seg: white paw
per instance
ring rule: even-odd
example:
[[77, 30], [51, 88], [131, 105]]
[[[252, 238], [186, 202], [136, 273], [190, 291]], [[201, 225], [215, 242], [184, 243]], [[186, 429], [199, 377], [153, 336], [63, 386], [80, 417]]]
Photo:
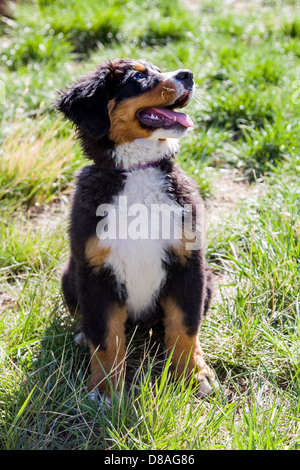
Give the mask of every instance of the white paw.
[[111, 405], [111, 398], [98, 390], [96, 389], [92, 391], [88, 395], [90, 399], [95, 403], [99, 402], [101, 405], [105, 403], [106, 405], [110, 407]]
[[80, 332], [74, 336], [74, 342], [80, 346], [85, 347], [87, 347], [88, 344], [85, 336], [83, 332]]
[[217, 381], [216, 380], [209, 377], [205, 377], [198, 387], [198, 396], [202, 398], [206, 397], [215, 393], [219, 390], [219, 386]]

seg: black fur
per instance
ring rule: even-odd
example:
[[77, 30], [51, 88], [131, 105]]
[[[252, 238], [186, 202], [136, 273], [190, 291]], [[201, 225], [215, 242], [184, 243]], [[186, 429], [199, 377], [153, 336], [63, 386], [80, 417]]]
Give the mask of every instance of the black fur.
[[106, 134], [109, 128], [109, 121], [107, 107], [109, 93], [107, 88], [108, 78], [111, 72], [108, 64], [106, 67], [103, 67], [95, 73], [83, 78], [73, 85], [65, 92], [61, 94], [60, 99], [57, 104], [58, 109], [80, 129], [82, 133], [86, 133], [93, 139], [98, 140]]

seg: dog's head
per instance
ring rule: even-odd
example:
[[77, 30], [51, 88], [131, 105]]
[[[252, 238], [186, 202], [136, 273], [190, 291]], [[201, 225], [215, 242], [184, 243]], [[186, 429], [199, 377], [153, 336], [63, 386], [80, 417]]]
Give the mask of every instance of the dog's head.
[[165, 73], [146, 60], [115, 59], [116, 60], [102, 64], [91, 74], [80, 79], [61, 94], [57, 104], [59, 110], [76, 125], [82, 139], [91, 139], [101, 145], [100, 140], [104, 138], [115, 146], [133, 141], [137, 139], [156, 139], [181, 138], [193, 124], [190, 118], [185, 114], [174, 110], [186, 106], [191, 100], [194, 89], [193, 73], [188, 70], [180, 70], [173, 72]]

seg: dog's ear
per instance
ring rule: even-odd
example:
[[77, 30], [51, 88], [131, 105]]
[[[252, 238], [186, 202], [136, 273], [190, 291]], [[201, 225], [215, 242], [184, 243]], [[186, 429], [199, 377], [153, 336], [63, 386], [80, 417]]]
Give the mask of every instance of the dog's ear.
[[110, 124], [107, 106], [108, 102], [108, 96], [111, 92], [114, 76], [113, 66], [110, 62], [101, 66], [92, 74], [82, 78], [73, 84], [65, 91], [61, 92], [56, 105], [59, 111], [63, 113], [65, 117], [69, 119], [76, 125], [78, 129], [87, 132], [93, 139], [100, 139], [109, 131]]

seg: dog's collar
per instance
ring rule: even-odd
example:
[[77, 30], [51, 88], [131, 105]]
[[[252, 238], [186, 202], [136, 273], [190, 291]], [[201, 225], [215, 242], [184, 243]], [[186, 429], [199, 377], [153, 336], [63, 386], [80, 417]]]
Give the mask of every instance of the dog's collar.
[[160, 166], [159, 165], [159, 161], [151, 161], [144, 164], [138, 163], [138, 164], [131, 166], [133, 167], [125, 168], [120, 166], [112, 167], [109, 169], [113, 170], [125, 172], [131, 172], [143, 169], [151, 168]]

